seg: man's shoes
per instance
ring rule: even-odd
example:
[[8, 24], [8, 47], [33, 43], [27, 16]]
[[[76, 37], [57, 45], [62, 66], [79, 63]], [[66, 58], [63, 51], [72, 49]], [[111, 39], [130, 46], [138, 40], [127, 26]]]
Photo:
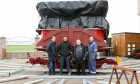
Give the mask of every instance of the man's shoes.
[[96, 73], [92, 73], [91, 75], [96, 75]]
[[84, 73], [82, 73], [82, 75], [87, 75]]
[[77, 72], [77, 75], [80, 75], [80, 72]]
[[68, 74], [70, 77], [71, 73], [71, 72], [69, 72]]
[[53, 73], [49, 73], [49, 75], [55, 75], [55, 72], [51, 72]]
[[52, 73], [52, 75], [55, 75], [55, 73]]
[[91, 70], [90, 74], [92, 75], [96, 75], [96, 72], [92, 72]]

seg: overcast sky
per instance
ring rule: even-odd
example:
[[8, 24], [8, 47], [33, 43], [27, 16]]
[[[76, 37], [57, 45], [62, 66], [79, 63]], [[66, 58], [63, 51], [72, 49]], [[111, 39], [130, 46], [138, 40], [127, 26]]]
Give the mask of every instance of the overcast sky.
[[[39, 17], [36, 8], [36, 4], [41, 1], [50, 1], [48, 0], [1, 0], [0, 3], [0, 37], [2, 36], [6, 36], [7, 38], [19, 36], [32, 37], [36, 37], [34, 36], [38, 34], [35, 31], [38, 25], [39, 19]], [[109, 9], [107, 17], [108, 22], [109, 20], [110, 26], [110, 35], [111, 33], [126, 32], [140, 32], [140, 28], [139, 24], [140, 22], [140, 18], [138, 17], [137, 10], [137, 0], [108, 0], [109, 4]], [[52, 1], [54, 0], [50, 0]]]

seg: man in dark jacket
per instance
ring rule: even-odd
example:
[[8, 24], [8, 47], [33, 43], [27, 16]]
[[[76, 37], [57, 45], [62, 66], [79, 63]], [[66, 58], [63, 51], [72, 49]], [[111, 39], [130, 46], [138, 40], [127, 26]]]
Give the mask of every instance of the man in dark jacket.
[[66, 61], [67, 71], [70, 76], [70, 66], [69, 61], [72, 48], [71, 44], [68, 42], [68, 37], [66, 36], [63, 37], [63, 42], [61, 43], [59, 47], [60, 55], [60, 61], [61, 59], [60, 64], [60, 74], [62, 75], [64, 64]]
[[49, 75], [54, 75], [55, 73], [55, 68], [57, 55], [57, 45], [55, 41], [56, 41], [56, 37], [54, 36], [53, 35], [50, 43], [49, 43], [46, 50], [47, 50], [49, 62]]
[[77, 74], [80, 75], [81, 74], [80, 70], [82, 70], [82, 75], [86, 74], [85, 73], [85, 66], [84, 62], [85, 58], [86, 54], [85, 56], [85, 51], [86, 51], [84, 46], [82, 44], [80, 39], [77, 39], [76, 42], [76, 47], [74, 49], [74, 55], [76, 63], [77, 70]]

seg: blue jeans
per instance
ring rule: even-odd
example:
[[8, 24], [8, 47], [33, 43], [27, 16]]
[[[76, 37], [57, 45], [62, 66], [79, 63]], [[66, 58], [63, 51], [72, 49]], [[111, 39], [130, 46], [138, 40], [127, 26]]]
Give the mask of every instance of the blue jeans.
[[49, 75], [51, 75], [55, 73], [55, 69], [56, 61], [49, 61]]
[[64, 63], [66, 63], [67, 69], [68, 74], [70, 71], [70, 66], [69, 62], [70, 56], [61, 56], [60, 69], [60, 73], [64, 72], [63, 71]]
[[96, 74], [96, 63], [97, 55], [93, 56], [95, 55], [91, 54], [89, 56], [88, 62], [89, 72], [92, 74]]

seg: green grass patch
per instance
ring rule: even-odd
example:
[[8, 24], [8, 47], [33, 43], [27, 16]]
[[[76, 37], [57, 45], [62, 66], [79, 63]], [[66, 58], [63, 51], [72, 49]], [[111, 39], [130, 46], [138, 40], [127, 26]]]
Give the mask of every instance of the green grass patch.
[[33, 45], [7, 45], [6, 48], [8, 52], [30, 52], [35, 51], [35, 50]]

